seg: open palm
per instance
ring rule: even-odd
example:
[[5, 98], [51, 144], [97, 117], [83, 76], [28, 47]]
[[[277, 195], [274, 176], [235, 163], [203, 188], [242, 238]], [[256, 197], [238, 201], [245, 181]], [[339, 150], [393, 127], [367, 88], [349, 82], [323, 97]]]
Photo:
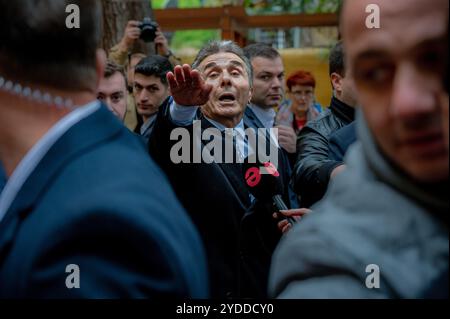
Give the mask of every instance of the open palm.
[[201, 106], [207, 102], [212, 89], [211, 85], [205, 83], [197, 70], [192, 70], [190, 66], [186, 64], [182, 66], [176, 66], [173, 73], [171, 72], [167, 73], [167, 78], [172, 96], [174, 100], [178, 105], [189, 106]]

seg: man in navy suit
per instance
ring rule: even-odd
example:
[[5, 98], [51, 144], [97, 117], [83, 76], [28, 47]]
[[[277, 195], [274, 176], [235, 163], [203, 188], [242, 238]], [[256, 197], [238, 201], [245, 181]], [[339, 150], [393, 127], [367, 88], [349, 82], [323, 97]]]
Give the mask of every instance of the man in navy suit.
[[3, 168], [0, 162], [0, 194], [3, 189], [5, 184], [6, 184], [6, 176]]
[[[34, 3], [25, 0], [0, 2], [0, 146], [0, 160], [7, 176], [7, 182], [0, 195], [0, 298], [144, 298], [183, 297], [204, 298], [208, 296], [206, 265], [200, 237], [172, 191], [166, 178], [148, 155], [142, 143], [120, 123], [108, 109], [96, 100], [96, 89], [104, 68], [105, 54], [95, 48], [100, 38], [101, 12], [97, 1], [57, 1], [45, 0]], [[76, 3], [82, 12], [80, 29], [66, 28], [66, 5]], [[39, 46], [39, 52], [31, 52], [28, 48]]]

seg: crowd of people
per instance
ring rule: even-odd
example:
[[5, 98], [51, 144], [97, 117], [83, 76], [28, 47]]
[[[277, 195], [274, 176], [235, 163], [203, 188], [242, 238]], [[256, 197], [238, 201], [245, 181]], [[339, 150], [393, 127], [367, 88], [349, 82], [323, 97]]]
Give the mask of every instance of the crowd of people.
[[[0, 1], [0, 297], [125, 298], [439, 298], [448, 297], [448, 180], [449, 176], [448, 113], [448, 1], [402, 0], [344, 1], [340, 16], [341, 39], [331, 48], [329, 56], [330, 104], [324, 108], [315, 101], [316, 77], [309, 70], [298, 70], [286, 76], [281, 54], [269, 44], [254, 43], [242, 48], [232, 41], [212, 41], [200, 49], [191, 66], [174, 56], [161, 29], [155, 33], [156, 52], [152, 56], [131, 50], [140, 38], [139, 21], [128, 21], [122, 40], [106, 53], [97, 47], [101, 37], [101, 6], [95, 1], [75, 1], [83, 11], [82, 29], [65, 28], [65, 7], [70, 1], [44, 1], [46, 5], [23, 1]], [[366, 27], [366, 6], [370, 3], [378, 3], [384, 23], [380, 30]], [[81, 277], [78, 287], [68, 285], [67, 265], [77, 265]], [[367, 285], [367, 267], [374, 264], [379, 271], [375, 286]], [[276, 151], [269, 164], [257, 157], [270, 149]], [[39, 46], [42, 50], [30, 52], [29, 47]]]

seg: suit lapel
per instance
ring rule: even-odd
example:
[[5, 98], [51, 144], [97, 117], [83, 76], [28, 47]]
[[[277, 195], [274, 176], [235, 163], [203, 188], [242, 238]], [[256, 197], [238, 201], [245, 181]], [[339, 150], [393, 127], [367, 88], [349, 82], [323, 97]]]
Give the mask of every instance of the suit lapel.
[[246, 125], [255, 129], [260, 128], [264, 128], [264, 126], [262, 122], [258, 119], [256, 115], [253, 111], [249, 106], [247, 106], [244, 113], [244, 122]]
[[[232, 187], [236, 192], [237, 197], [239, 198], [243, 207], [247, 208], [250, 204], [250, 194], [246, 188], [243, 176], [242, 169], [242, 165], [236, 162], [230, 163], [226, 163], [223, 161], [218, 163], [211, 163], [211, 165], [217, 165], [222, 172], [225, 176], [227, 180], [232, 186]], [[215, 128], [207, 119], [201, 116], [202, 132], [206, 129], [211, 128]], [[207, 145], [209, 141], [202, 141], [202, 150]], [[225, 152], [223, 148], [222, 158], [223, 160]], [[222, 133], [221, 137], [223, 142], [224, 137]], [[235, 154], [233, 154], [233, 158], [235, 158]]]

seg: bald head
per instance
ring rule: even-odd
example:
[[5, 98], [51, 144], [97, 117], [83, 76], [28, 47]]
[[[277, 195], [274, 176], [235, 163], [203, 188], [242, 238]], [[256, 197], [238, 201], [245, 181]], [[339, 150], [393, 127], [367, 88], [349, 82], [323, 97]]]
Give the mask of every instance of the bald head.
[[[346, 56], [346, 65], [354, 76], [358, 96], [366, 121], [383, 153], [399, 167], [414, 178], [422, 182], [433, 182], [447, 179], [449, 170], [442, 134], [442, 112], [439, 99], [442, 89], [441, 81], [446, 63], [446, 34], [448, 23], [448, 0], [435, 0], [432, 4], [427, 0], [346, 0], [342, 13], [342, 34]], [[380, 28], [368, 28], [365, 20], [371, 13], [365, 10], [371, 3], [379, 7]]]

